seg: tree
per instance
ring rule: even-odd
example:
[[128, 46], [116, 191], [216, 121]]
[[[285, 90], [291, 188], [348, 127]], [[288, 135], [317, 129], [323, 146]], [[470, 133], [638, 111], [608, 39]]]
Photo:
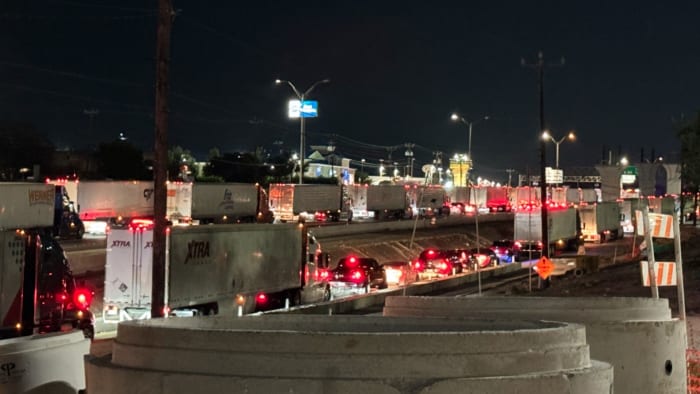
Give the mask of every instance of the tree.
[[100, 175], [106, 178], [120, 180], [147, 180], [152, 179], [152, 175], [148, 171], [144, 162], [142, 151], [129, 142], [124, 140], [117, 140], [112, 142], [100, 144], [96, 152]]
[[[684, 190], [682, 191], [692, 192], [694, 197], [694, 205], [693, 212], [697, 212], [698, 202], [697, 196], [700, 184], [700, 111], [695, 119], [680, 125], [678, 134], [681, 144], [681, 178]], [[694, 225], [697, 224], [697, 219], [695, 214], [693, 218]]]
[[174, 146], [168, 150], [168, 163], [167, 168], [169, 180], [187, 181], [188, 182], [194, 180], [193, 170], [195, 169], [195, 164], [196, 160], [189, 150], [186, 150], [179, 146]]
[[[50, 165], [54, 147], [52, 143], [38, 132], [32, 124], [28, 123], [11, 123], [0, 123], [0, 180], [12, 180], [24, 178], [24, 176], [20, 176], [20, 169], [26, 168], [33, 169], [34, 165], [38, 165], [41, 170], [50, 172]], [[38, 176], [42, 174], [32, 174]]]

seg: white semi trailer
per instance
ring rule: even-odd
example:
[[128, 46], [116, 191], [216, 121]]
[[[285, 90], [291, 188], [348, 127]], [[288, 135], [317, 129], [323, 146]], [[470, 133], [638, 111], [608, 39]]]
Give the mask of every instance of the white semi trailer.
[[584, 241], [600, 243], [609, 240], [614, 240], [623, 235], [623, 230], [621, 224], [621, 214], [620, 203], [613, 201], [608, 202], [603, 202], [587, 205], [582, 205], [578, 208], [581, 221], [581, 230]]
[[[315, 238], [300, 224], [235, 224], [231, 225], [171, 227], [166, 236], [166, 266], [165, 301], [168, 309], [175, 315], [224, 314], [239, 313], [247, 313], [331, 299], [327, 276], [328, 258]], [[146, 228], [112, 230], [108, 236], [105, 273], [104, 308], [104, 321], [109, 322], [149, 318], [151, 314], [152, 268], [152, 229]]]
[[[575, 208], [555, 208], [547, 210], [547, 222], [549, 250], [575, 250], [578, 244], [579, 236], [579, 222]], [[519, 253], [522, 258], [526, 258], [531, 254], [535, 257], [539, 257], [543, 248], [542, 239], [542, 227], [541, 210], [538, 206], [532, 209], [525, 209], [516, 211], [514, 218], [514, 240], [520, 245], [520, 249]]]

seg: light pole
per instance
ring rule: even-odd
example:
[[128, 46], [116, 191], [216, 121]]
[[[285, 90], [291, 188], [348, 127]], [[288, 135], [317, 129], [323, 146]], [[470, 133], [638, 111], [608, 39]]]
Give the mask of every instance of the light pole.
[[[305, 118], [302, 112], [300, 115], [300, 163], [299, 180], [299, 184], [303, 184], [304, 161], [305, 153]], [[320, 84], [329, 83], [330, 79], [319, 80], [310, 86], [307, 90], [302, 93], [300, 93], [292, 82], [285, 80], [276, 79], [275, 84], [287, 83], [292, 89], [295, 94], [299, 100], [302, 106], [306, 96], [308, 96], [315, 87]]]
[[488, 115], [474, 121], [468, 121], [463, 117], [456, 113], [451, 114], [451, 119], [454, 121], [458, 121], [468, 126], [469, 133], [468, 134], [468, 150], [467, 155], [470, 161], [472, 159], [471, 149], [472, 133], [473, 125], [483, 120], [490, 120]]
[[555, 150], [555, 168], [559, 170], [559, 148], [560, 144], [566, 140], [575, 141], [576, 137], [574, 132], [570, 131], [567, 135], [558, 140], [557, 140], [550, 134], [548, 130], [546, 130], [542, 133], [542, 137], [545, 141], [550, 140], [555, 144], [556, 149]]

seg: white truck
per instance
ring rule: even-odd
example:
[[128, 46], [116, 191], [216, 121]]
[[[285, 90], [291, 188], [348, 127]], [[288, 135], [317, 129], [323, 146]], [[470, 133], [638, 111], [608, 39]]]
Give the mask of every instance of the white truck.
[[[568, 208], [550, 208], [547, 212], [547, 222], [549, 250], [576, 250], [579, 241], [580, 233], [580, 225], [576, 209], [572, 207]], [[542, 227], [541, 210], [538, 206], [531, 209], [522, 209], [515, 212], [514, 219], [514, 239], [519, 245], [519, 255], [523, 258], [527, 258], [531, 252], [533, 257], [539, 257], [542, 250]]]
[[624, 235], [621, 223], [621, 215], [620, 204], [614, 200], [609, 202], [603, 202], [587, 205], [580, 205], [578, 209], [581, 222], [581, 231], [584, 241], [589, 242], [601, 243], [610, 240], [614, 240]]
[[83, 329], [87, 336], [92, 336], [94, 332], [89, 305], [91, 294], [87, 289], [78, 288], [63, 250], [53, 235], [55, 200], [55, 185], [32, 183], [0, 183], [0, 217], [0, 315], [2, 322], [0, 337], [59, 331], [67, 326]]
[[401, 219], [410, 217], [406, 188], [402, 185], [349, 185], [344, 186], [347, 196], [348, 203], [353, 211], [353, 218], [361, 218], [359, 219], [373, 218], [378, 220], [389, 219]]
[[447, 207], [448, 198], [444, 188], [440, 186], [425, 185], [421, 186], [417, 185], [413, 185], [406, 189], [407, 195], [412, 213], [416, 213], [421, 216], [434, 216], [449, 215], [449, 207]]
[[288, 222], [301, 220], [306, 221], [339, 221], [345, 207], [343, 202], [342, 189], [340, 185], [318, 184], [270, 184], [269, 203], [270, 209], [273, 213], [275, 221]]
[[[166, 264], [165, 303], [172, 314], [180, 316], [239, 313], [244, 314], [306, 303], [330, 300], [330, 288], [328, 282], [328, 257], [314, 237], [300, 224], [224, 224], [215, 226], [170, 227], [166, 237]], [[106, 323], [149, 318], [151, 314], [152, 271], [152, 229], [137, 228], [111, 230], [107, 240], [103, 317]]]
[[152, 181], [90, 181], [64, 180], [47, 180], [48, 183], [64, 186], [68, 194], [77, 204], [77, 210], [87, 233], [105, 234], [108, 225], [124, 225], [132, 218], [152, 217], [154, 212], [153, 197], [154, 189]]
[[0, 393], [49, 392], [52, 388], [61, 392], [75, 392], [85, 388], [85, 382], [83, 358], [89, 351], [90, 340], [86, 339], [94, 334], [93, 319], [89, 309], [91, 292], [77, 286], [64, 252], [53, 235], [55, 200], [56, 189], [54, 185], [31, 183], [0, 183], [0, 272]]
[[168, 218], [175, 223], [216, 224], [249, 223], [259, 222], [264, 223], [272, 223], [272, 215], [270, 211], [266, 192], [259, 184], [232, 183], [168, 183], [168, 197], [167, 202]]

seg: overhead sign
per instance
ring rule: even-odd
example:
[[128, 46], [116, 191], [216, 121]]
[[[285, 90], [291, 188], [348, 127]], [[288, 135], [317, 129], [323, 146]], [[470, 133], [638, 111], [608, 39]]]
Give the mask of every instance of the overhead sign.
[[554, 265], [551, 260], [544, 256], [542, 256], [539, 260], [536, 265], [538, 274], [542, 279], [546, 279], [553, 273], [554, 269]]
[[301, 118], [299, 117], [307, 118], [318, 117], [318, 105], [317, 101], [312, 101], [306, 100], [302, 101], [298, 100], [290, 100], [288, 104], [288, 116], [291, 118]]
[[547, 184], [559, 184], [563, 183], [563, 170], [557, 169], [553, 169], [550, 167], [546, 167], [545, 170], [545, 179]]
[[[676, 267], [675, 262], [656, 262], [655, 278], [657, 286], [677, 286]], [[643, 286], [650, 286], [649, 269], [648, 261], [640, 261], [640, 265], [642, 277], [642, 282]]]

